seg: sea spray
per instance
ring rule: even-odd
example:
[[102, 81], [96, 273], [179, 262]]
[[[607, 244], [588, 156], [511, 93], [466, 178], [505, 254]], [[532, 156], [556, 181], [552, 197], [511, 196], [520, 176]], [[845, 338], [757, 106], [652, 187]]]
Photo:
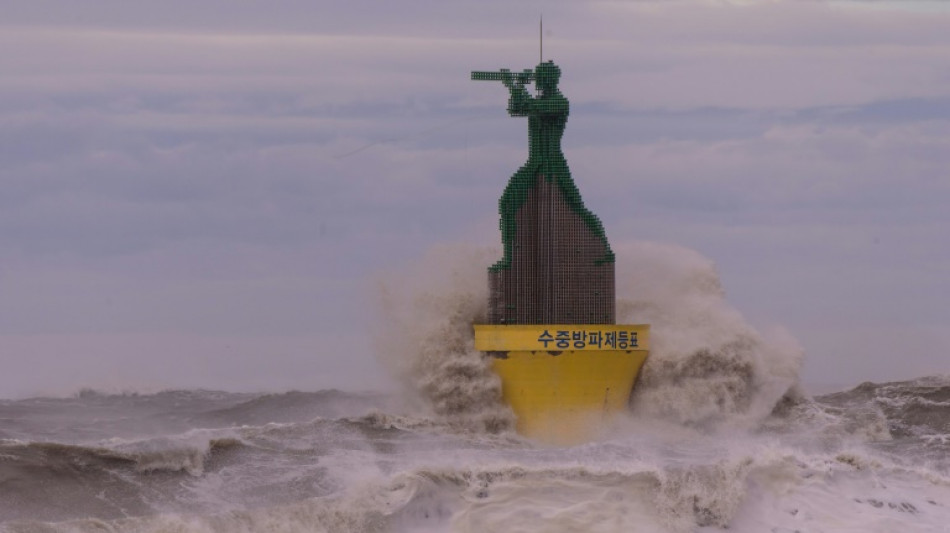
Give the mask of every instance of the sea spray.
[[[950, 485], [947, 443], [936, 438], [950, 425], [944, 404], [950, 396], [950, 380], [931, 378], [900, 383], [873, 384], [795, 404], [784, 416], [771, 416], [754, 431], [708, 431], [695, 424], [634, 416], [623, 420], [632, 430], [570, 448], [538, 447], [510, 438], [465, 438], [435, 417], [416, 414], [409, 419], [385, 411], [365, 417], [367, 397], [338, 391], [260, 395], [191, 391], [191, 395], [214, 401], [181, 403], [176, 395], [160, 394], [143, 397], [132, 407], [125, 397], [0, 401], [0, 430], [20, 433], [25, 440], [0, 450], [0, 476], [8, 480], [0, 497], [0, 531], [13, 533], [115, 531], [203, 533], [285, 531], [427, 533], [442, 531], [693, 533], [725, 530], [746, 533], [765, 531], [937, 531], [950, 521]], [[79, 420], [92, 402], [115, 407], [90, 414], [86, 420], [98, 419], [95, 450], [43, 442], [46, 421], [69, 412]], [[132, 454], [177, 450], [190, 441], [197, 450], [211, 450], [198, 476], [182, 468], [144, 469]], [[845, 423], [870, 406], [884, 413], [895, 436], [883, 440], [864, 431], [850, 431]], [[167, 420], [191, 420], [191, 430], [152, 434], [146, 443], [118, 436], [133, 433], [143, 419], [167, 428]], [[61, 432], [63, 442], [79, 442], [90, 436], [84, 424]], [[296, 414], [281, 423], [264, 422], [271, 408]], [[333, 412], [343, 404], [349, 408], [335, 417], [314, 419], [306, 412]], [[143, 417], [140, 402], [156, 408]]]
[[724, 461], [711, 465], [701, 465], [667, 469], [659, 473], [660, 486], [656, 494], [654, 504], [662, 517], [665, 524], [673, 531], [690, 531], [695, 526], [713, 526], [719, 528], [727, 528], [740, 505], [745, 494], [746, 478], [753, 462], [749, 457], [736, 461]]
[[499, 253], [496, 249], [465, 246], [437, 246], [430, 250], [422, 260], [403, 271], [390, 274], [379, 283], [379, 298], [383, 312], [376, 334], [377, 352], [380, 358], [409, 389], [426, 403], [431, 410], [447, 424], [462, 430], [501, 432], [511, 429], [515, 423], [513, 413], [502, 403], [500, 379], [491, 371], [489, 358], [474, 349], [472, 324], [484, 321], [487, 308], [486, 268]]
[[[652, 329], [652, 349], [634, 393], [632, 405], [636, 414], [699, 426], [762, 420], [784, 399], [796, 397], [802, 351], [792, 337], [780, 330], [768, 340], [727, 303], [713, 262], [694, 251], [672, 245], [644, 242], [616, 243], [619, 323], [649, 323]], [[459, 245], [434, 247], [418, 262], [403, 271], [389, 274], [380, 283], [379, 297], [382, 313], [376, 335], [379, 356], [388, 367], [446, 423], [475, 430], [501, 431], [512, 428], [513, 416], [501, 403], [500, 382], [491, 371], [489, 361], [473, 348], [472, 325], [485, 320], [487, 298], [486, 269], [500, 253], [495, 249]]]
[[651, 327], [651, 351], [634, 392], [631, 405], [635, 413], [692, 425], [705, 426], [747, 420], [754, 423], [770, 413], [782, 399], [797, 396], [798, 375], [803, 352], [791, 336], [780, 331], [767, 340], [747, 323], [739, 312], [728, 304], [713, 262], [694, 251], [673, 245], [644, 242], [615, 244], [617, 259], [618, 321], [626, 323], [649, 323]]

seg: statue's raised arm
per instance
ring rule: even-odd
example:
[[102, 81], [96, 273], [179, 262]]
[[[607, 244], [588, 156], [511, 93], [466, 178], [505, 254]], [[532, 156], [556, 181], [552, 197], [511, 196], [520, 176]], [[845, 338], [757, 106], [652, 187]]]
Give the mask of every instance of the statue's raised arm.
[[[567, 100], [560, 93], [557, 88], [560, 72], [559, 68], [551, 62], [539, 64], [535, 70], [526, 69], [518, 73], [513, 73], [508, 69], [501, 69], [497, 71], [472, 71], [471, 80], [484, 81], [501, 81], [510, 92], [508, 111], [511, 116], [530, 116], [534, 114], [557, 114], [566, 116], [568, 109]], [[533, 80], [539, 93], [538, 97], [532, 97], [525, 86]]]

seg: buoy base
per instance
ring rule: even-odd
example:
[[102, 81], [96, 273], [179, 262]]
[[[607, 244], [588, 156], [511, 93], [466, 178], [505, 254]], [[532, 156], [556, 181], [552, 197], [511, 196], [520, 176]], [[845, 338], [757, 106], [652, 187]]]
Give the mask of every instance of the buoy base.
[[[577, 444], [596, 438], [615, 415], [625, 412], [637, 376], [648, 355], [648, 326], [598, 325], [566, 325], [512, 326], [476, 325], [476, 348], [488, 352], [493, 358], [493, 369], [501, 379], [503, 398], [517, 415], [517, 429], [520, 434], [542, 442], [559, 445]], [[623, 332], [624, 346], [631, 349], [611, 349], [602, 342], [597, 347], [585, 342], [582, 349], [528, 349], [546, 341], [546, 348], [557, 348], [557, 343], [547, 340], [545, 333], [555, 336], [559, 333], [571, 332], [575, 338], [613, 338], [615, 347], [619, 331]]]
[[507, 353], [507, 357], [494, 359], [493, 368], [501, 379], [504, 399], [516, 414], [518, 432], [527, 437], [551, 444], [568, 445], [587, 441], [599, 435], [613, 416], [626, 410], [633, 385], [647, 354], [643, 350], [617, 351], [564, 351], [557, 355], [546, 352], [517, 351]]

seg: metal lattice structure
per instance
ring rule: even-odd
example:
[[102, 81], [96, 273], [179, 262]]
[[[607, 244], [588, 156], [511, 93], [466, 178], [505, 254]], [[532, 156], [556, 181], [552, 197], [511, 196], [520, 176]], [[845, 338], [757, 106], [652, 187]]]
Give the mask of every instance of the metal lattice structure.
[[[500, 224], [503, 246], [503, 257], [489, 269], [489, 324], [615, 324], [615, 301], [614, 256], [599, 218], [586, 208], [574, 183], [561, 148], [561, 142], [569, 112], [569, 103], [557, 88], [561, 70], [551, 61], [539, 64], [534, 71], [528, 70], [518, 73], [503, 70], [496, 72], [472, 72], [472, 79], [502, 81], [510, 92], [508, 111], [511, 116], [527, 116], [529, 123], [529, 154], [527, 162], [511, 177], [499, 202]], [[531, 96], [525, 86], [531, 81], [535, 82], [539, 95]]]

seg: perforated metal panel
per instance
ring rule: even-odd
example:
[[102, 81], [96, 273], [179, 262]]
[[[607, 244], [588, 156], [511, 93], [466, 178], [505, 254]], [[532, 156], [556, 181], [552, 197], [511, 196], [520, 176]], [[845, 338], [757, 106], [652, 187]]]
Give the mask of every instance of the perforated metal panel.
[[562, 197], [563, 193], [552, 183], [539, 176], [527, 199], [516, 214], [516, 226], [509, 267], [489, 269], [489, 322], [495, 324], [613, 324], [615, 320], [615, 283], [614, 262], [603, 260], [607, 251], [604, 240], [594, 233], [579, 215], [570, 209]]
[[[527, 116], [529, 120], [529, 160], [511, 177], [499, 202], [500, 226], [505, 255], [489, 269], [490, 306], [489, 322], [495, 324], [613, 324], [615, 320], [615, 297], [614, 258], [599, 218], [586, 208], [576, 187], [561, 149], [561, 141], [569, 112], [569, 103], [556, 87], [561, 72], [553, 62], [540, 63], [535, 70], [516, 74], [503, 70], [496, 73], [472, 72], [473, 79], [502, 81], [510, 91], [508, 110], [512, 116]], [[533, 98], [524, 86], [530, 79], [536, 82], [539, 94]]]

